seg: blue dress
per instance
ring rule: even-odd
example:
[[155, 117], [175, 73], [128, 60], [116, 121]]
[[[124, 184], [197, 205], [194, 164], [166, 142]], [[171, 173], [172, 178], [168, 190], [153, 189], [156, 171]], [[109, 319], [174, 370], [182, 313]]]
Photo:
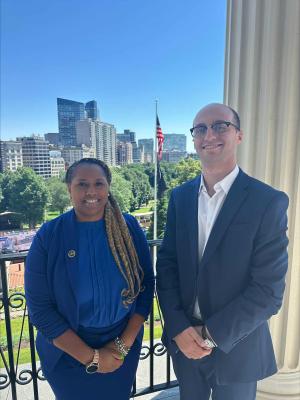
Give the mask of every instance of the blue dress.
[[[84, 342], [93, 348], [99, 348], [122, 333], [131, 315], [135, 309], [135, 303], [127, 308], [123, 305], [120, 293], [127, 285], [115, 262], [109, 247], [104, 220], [93, 222], [77, 222], [76, 227], [78, 234], [78, 250], [79, 254], [77, 288], [76, 294], [79, 314], [79, 326], [77, 332]], [[130, 394], [137, 367], [142, 341], [143, 330], [142, 328], [122, 366], [112, 373], [100, 374], [102, 373], [87, 374], [83, 365], [65, 352], [51, 372], [43, 369], [46, 377], [55, 395], [57, 400], [80, 400], [85, 399], [108, 400], [129, 400]]]

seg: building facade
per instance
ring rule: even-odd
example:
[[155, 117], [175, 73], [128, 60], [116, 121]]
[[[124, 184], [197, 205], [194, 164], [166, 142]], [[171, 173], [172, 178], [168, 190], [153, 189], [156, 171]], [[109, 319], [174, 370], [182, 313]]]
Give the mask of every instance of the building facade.
[[185, 158], [186, 158], [187, 154], [185, 151], [179, 151], [173, 150], [175, 151], [163, 151], [162, 156], [162, 161], [164, 161], [172, 163], [176, 163]]
[[57, 157], [59, 156], [51, 157], [50, 155], [51, 171], [51, 177], [59, 177], [61, 172], [64, 171], [65, 171], [65, 159], [64, 161], [63, 157]]
[[57, 98], [58, 123], [59, 133], [59, 142], [64, 146], [76, 146], [76, 122], [85, 118], [85, 108], [84, 103], [79, 102], [60, 98]]
[[88, 147], [92, 147], [92, 148], [96, 149], [96, 122], [91, 119], [92, 118], [86, 118], [88, 119], [81, 120], [76, 122], [76, 142], [79, 146], [83, 144]]
[[168, 152], [175, 151], [186, 152], [186, 142], [187, 140], [186, 135], [182, 134], [177, 134], [173, 133], [167, 134], [167, 132], [164, 136], [163, 150]]
[[113, 124], [106, 123], [101, 121], [96, 121], [95, 125], [96, 147], [96, 158], [100, 159], [110, 166], [116, 166], [116, 130]]
[[99, 116], [97, 104], [98, 103], [94, 100], [87, 102], [85, 105], [86, 118], [90, 118], [90, 119], [95, 121], [96, 120], [100, 119]]
[[141, 150], [143, 155], [143, 160], [142, 158], [141, 162], [146, 163], [150, 162], [151, 163], [153, 162], [154, 146], [154, 141], [151, 137], [150, 139], [139, 139], [138, 142], [138, 146]]
[[128, 130], [130, 129], [125, 129], [123, 133], [118, 133], [117, 136], [117, 140], [121, 142], [127, 142], [131, 143], [136, 142], [136, 133], [132, 131]]
[[50, 145], [51, 144], [55, 146], [59, 146], [60, 144], [60, 142], [59, 137], [60, 137], [58, 132], [53, 132], [55, 133], [46, 133], [44, 136], [46, 141], [48, 141]]
[[123, 166], [122, 165], [132, 164], [133, 163], [132, 144], [133, 143], [125, 142], [118, 142], [117, 145], [117, 165]]
[[3, 172], [7, 170], [12, 171], [16, 171], [17, 168], [23, 166], [22, 146], [21, 142], [13, 141], [0, 141], [0, 172]]
[[30, 136], [32, 137], [25, 137], [17, 138], [17, 141], [21, 142], [22, 147], [23, 165], [31, 168], [39, 175], [45, 178], [51, 177], [51, 167], [49, 151], [49, 142], [44, 140], [41, 136], [35, 135]]
[[64, 159], [66, 168], [73, 164], [74, 162], [78, 161], [83, 158], [94, 158], [96, 157], [95, 150], [92, 148], [82, 145], [80, 146], [76, 146], [64, 147], [61, 151], [62, 158]]

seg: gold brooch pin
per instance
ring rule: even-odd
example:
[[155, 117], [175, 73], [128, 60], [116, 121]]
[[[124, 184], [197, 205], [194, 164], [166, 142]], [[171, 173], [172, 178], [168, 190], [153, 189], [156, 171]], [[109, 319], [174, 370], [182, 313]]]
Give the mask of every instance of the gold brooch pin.
[[68, 257], [71, 258], [72, 258], [76, 256], [76, 254], [75, 250], [69, 250], [68, 253]]

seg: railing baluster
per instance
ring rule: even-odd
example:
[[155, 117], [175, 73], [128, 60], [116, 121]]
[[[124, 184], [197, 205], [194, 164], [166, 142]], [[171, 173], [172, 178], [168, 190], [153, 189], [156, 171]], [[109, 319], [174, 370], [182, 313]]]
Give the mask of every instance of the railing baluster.
[[149, 360], [150, 366], [150, 373], [149, 382], [150, 390], [154, 389], [153, 388], [154, 382], [154, 338], [154, 318], [153, 303], [152, 306], [150, 314], [150, 356]]
[[170, 358], [169, 354], [167, 354], [167, 375], [166, 380], [167, 382], [166, 383], [168, 387], [170, 384], [171, 369], [171, 365]]
[[14, 362], [13, 345], [12, 332], [11, 328], [10, 311], [9, 298], [8, 293], [7, 274], [5, 260], [0, 260], [1, 276], [3, 296], [3, 304], [4, 308], [5, 322], [7, 338], [7, 345], [9, 365], [10, 388], [11, 390], [12, 400], [17, 400], [16, 379], [16, 375]]
[[29, 316], [28, 319], [29, 336], [30, 342], [30, 348], [31, 360], [33, 384], [34, 398], [34, 400], [39, 400], [38, 388], [37, 373], [36, 360], [35, 347], [34, 330], [33, 326], [30, 321]]

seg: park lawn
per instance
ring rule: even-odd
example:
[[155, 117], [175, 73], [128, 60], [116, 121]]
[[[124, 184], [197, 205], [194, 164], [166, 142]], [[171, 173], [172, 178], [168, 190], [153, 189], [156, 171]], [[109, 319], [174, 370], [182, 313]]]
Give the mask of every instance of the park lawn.
[[[21, 348], [18, 362], [18, 365], [31, 363], [31, 361], [30, 348], [28, 347], [24, 348]], [[17, 361], [17, 356], [18, 350], [16, 349], [14, 349], [14, 362], [16, 365]], [[6, 351], [4, 351], [4, 356], [6, 360], [7, 364], [9, 364], [8, 357], [8, 352]], [[4, 368], [4, 364], [1, 358], [0, 361], [0, 369], [3, 368]], [[37, 352], [35, 352], [36, 354], [36, 359], [38, 362], [39, 358]]]
[[136, 210], [131, 213], [132, 215], [146, 213], [153, 211], [154, 200], [150, 200], [147, 206], [143, 207], [140, 208]]
[[[13, 339], [13, 342], [14, 346], [18, 346], [22, 325], [23, 318], [22, 317], [19, 317], [11, 319], [11, 327]], [[7, 342], [6, 329], [5, 322], [4, 320], [0, 320], [0, 343], [1, 347], [5, 347], [7, 346]], [[28, 320], [25, 316], [23, 331], [22, 338], [24, 340], [29, 340], [28, 324]]]
[[46, 214], [46, 221], [49, 221], [55, 218], [60, 215], [60, 212], [58, 211], [47, 211]]

